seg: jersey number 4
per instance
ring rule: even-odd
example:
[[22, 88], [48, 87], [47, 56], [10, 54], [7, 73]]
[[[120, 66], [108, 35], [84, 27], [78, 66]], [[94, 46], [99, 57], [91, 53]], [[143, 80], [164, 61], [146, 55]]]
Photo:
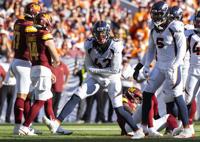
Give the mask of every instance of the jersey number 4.
[[194, 44], [192, 51], [194, 53], [197, 55], [200, 55], [200, 47], [196, 46], [199, 44]]
[[156, 40], [157, 47], [159, 48], [163, 48], [164, 46], [164, 42], [163, 44], [164, 40], [165, 39], [158, 37]]

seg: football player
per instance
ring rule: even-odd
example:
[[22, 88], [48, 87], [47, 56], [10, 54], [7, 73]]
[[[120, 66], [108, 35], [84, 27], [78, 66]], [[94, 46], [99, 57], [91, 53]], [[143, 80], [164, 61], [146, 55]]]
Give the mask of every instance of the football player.
[[14, 59], [11, 65], [11, 68], [17, 81], [16, 84], [17, 92], [17, 96], [14, 107], [15, 121], [15, 126], [13, 131], [14, 135], [19, 133], [19, 127], [22, 122], [23, 112], [24, 114], [24, 118], [26, 118], [30, 109], [31, 105], [30, 97], [31, 96], [27, 97], [30, 92], [30, 87], [31, 83], [30, 76], [30, 71], [31, 65], [28, 47], [26, 43], [26, 36], [27, 32], [31, 32], [27, 29], [33, 25], [33, 20], [36, 14], [38, 14], [41, 10], [41, 6], [36, 3], [30, 3], [25, 6], [24, 15], [24, 19], [19, 19], [15, 22], [14, 27], [14, 36], [13, 45], [15, 53]]
[[193, 121], [196, 110], [196, 103], [195, 98], [197, 93], [199, 89], [200, 83], [200, 44], [200, 23], [199, 25], [200, 19], [200, 12], [198, 9], [195, 14], [194, 21], [194, 30], [187, 30], [190, 31], [194, 31], [192, 32], [187, 32], [191, 34], [189, 34], [187, 39], [190, 56], [189, 63], [190, 63], [189, 68], [186, 84], [185, 89], [185, 100], [188, 107], [190, 113], [189, 114], [190, 116], [189, 123], [193, 131], [193, 135], [194, 134]]
[[[148, 118], [146, 117], [149, 113], [151, 106], [151, 99], [154, 94], [164, 81], [166, 82], [163, 87], [169, 90], [170, 94], [172, 94], [179, 110], [184, 129], [180, 134], [175, 137], [180, 138], [186, 138], [193, 137], [189, 127], [188, 112], [185, 102], [183, 98], [183, 91], [182, 86], [181, 71], [180, 66], [183, 61], [186, 51], [186, 39], [184, 33], [184, 24], [180, 21], [174, 20], [172, 21], [168, 19], [169, 10], [168, 6], [164, 1], [160, 1], [153, 4], [151, 11], [151, 15], [153, 27], [151, 30], [150, 34], [148, 51], [147, 51], [145, 64], [143, 69], [145, 76], [149, 77], [143, 93], [142, 118], [142, 124], [146, 127]], [[156, 55], [157, 60], [155, 66], [150, 74], [149, 73], [150, 70], [149, 67], [150, 64]]]
[[[51, 90], [52, 82], [56, 82], [55, 77], [52, 73], [50, 68], [52, 65], [55, 66], [59, 65], [60, 63], [59, 57], [56, 50], [55, 45], [53, 38], [51, 34], [52, 28], [52, 19], [49, 13], [42, 12], [38, 14], [37, 14], [34, 19], [34, 26], [30, 26], [27, 30], [32, 31], [27, 35], [26, 40], [30, 53], [30, 59], [32, 64], [31, 73], [31, 77], [32, 85], [34, 88], [35, 101], [30, 110], [29, 115], [25, 120], [25, 121], [21, 127], [20, 125], [19, 134], [20, 135], [36, 135], [29, 129], [30, 125], [33, 121], [37, 115], [42, 106], [44, 105], [45, 111], [50, 120], [54, 120], [55, 118], [52, 106], [52, 95], [53, 97]], [[71, 132], [69, 131], [64, 131], [68, 133], [66, 134], [71, 134]]]
[[[186, 99], [186, 102], [189, 114], [189, 126], [191, 129], [193, 135], [193, 137], [195, 133], [193, 125], [193, 121], [196, 110], [196, 103], [195, 99], [192, 99], [192, 100], [189, 104]], [[184, 58], [184, 62], [182, 66], [182, 75], [184, 91], [185, 89], [186, 85], [186, 81], [188, 76], [188, 70], [190, 65], [189, 60], [190, 56], [188, 48], [187, 47], [187, 52], [185, 57]], [[183, 13], [182, 9], [181, 8], [177, 6], [174, 6], [170, 8], [170, 16], [169, 14], [170, 20], [175, 20], [182, 21]], [[174, 115], [175, 116], [177, 116], [177, 112], [176, 105], [174, 105], [174, 100], [171, 96], [171, 99], [169, 94], [166, 94], [165, 97], [165, 101], [167, 105], [167, 113], [170, 113]], [[185, 31], [185, 35], [188, 40], [191, 34], [194, 34], [194, 26], [192, 25], [185, 25], [184, 27]], [[172, 134], [175, 135], [176, 135], [181, 131], [182, 127], [181, 123], [179, 123], [179, 127], [175, 129], [174, 130]], [[187, 95], [187, 91], [184, 92], [184, 96]], [[198, 90], [196, 89], [196, 91], [193, 91], [197, 93]], [[166, 92], [167, 92], [167, 90], [163, 90]], [[187, 98], [186, 96], [185, 98]]]
[[[142, 102], [142, 94], [140, 90], [138, 88], [134, 87], [130, 87], [127, 91], [125, 95], [123, 97], [123, 105], [125, 108], [125, 110], [132, 114], [132, 115], [134, 122], [136, 122], [139, 128], [141, 126], [142, 114], [141, 104]], [[166, 127], [170, 127], [169, 128], [171, 131], [176, 128], [177, 128], [177, 123], [176, 118], [171, 115], [167, 114], [159, 118], [153, 119], [153, 124], [150, 128], [149, 126], [147, 133], [144, 134], [147, 135], [151, 137], [157, 137], [162, 136], [162, 134], [157, 132], [160, 131]], [[132, 135], [134, 134], [131, 129], [127, 124], [125, 124], [124, 120], [119, 116], [117, 120], [119, 125], [121, 129], [121, 135]], [[158, 105], [156, 104], [155, 103], [153, 109], [155, 113], [156, 113]], [[155, 97], [154, 97], [155, 99], [157, 98]], [[156, 132], [158, 133], [155, 133]]]
[[110, 35], [110, 26], [107, 22], [103, 21], [97, 21], [94, 25], [92, 31], [93, 37], [86, 40], [84, 45], [86, 52], [85, 65], [88, 72], [88, 75], [83, 84], [77, 90], [70, 99], [65, 105], [59, 116], [58, 116], [56, 121], [50, 121], [44, 116], [44, 121], [51, 129], [51, 131], [55, 131], [60, 125], [63, 120], [71, 113], [74, 108], [80, 101], [82, 99], [95, 94], [99, 90], [100, 86], [107, 87], [109, 96], [112, 103], [113, 107], [118, 115], [119, 115], [128, 123], [135, 133], [132, 138], [135, 139], [143, 138], [144, 134], [142, 130], [137, 127], [134, 123], [130, 114], [124, 110], [122, 103], [121, 82], [121, 73], [122, 55], [123, 45], [121, 41], [117, 39], [112, 38]]

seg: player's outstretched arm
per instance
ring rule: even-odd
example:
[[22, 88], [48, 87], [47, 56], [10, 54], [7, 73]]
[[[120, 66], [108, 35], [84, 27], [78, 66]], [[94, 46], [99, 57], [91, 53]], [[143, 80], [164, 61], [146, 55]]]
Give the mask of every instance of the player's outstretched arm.
[[186, 42], [186, 38], [183, 32], [175, 32], [174, 36], [176, 40], [177, 49], [177, 53], [176, 58], [173, 64], [173, 66], [178, 66], [183, 60], [186, 54], [187, 43]]

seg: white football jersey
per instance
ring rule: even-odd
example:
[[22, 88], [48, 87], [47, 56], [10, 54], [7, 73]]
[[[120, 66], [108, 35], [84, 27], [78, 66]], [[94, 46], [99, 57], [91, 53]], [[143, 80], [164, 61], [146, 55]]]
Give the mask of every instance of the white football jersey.
[[188, 46], [190, 53], [190, 65], [193, 66], [200, 66], [200, 35], [199, 35], [194, 31], [188, 36], [188, 40], [189, 48]]
[[[151, 30], [151, 33], [149, 41], [149, 50], [151, 50], [153, 51], [147, 54], [153, 54], [156, 55], [157, 63], [160, 68], [167, 68], [173, 64], [177, 64], [178, 65], [183, 63], [183, 59], [186, 51], [186, 39], [184, 33], [184, 25], [182, 22], [174, 20], [174, 21], [171, 22], [164, 31], [160, 32], [159, 32], [154, 29]], [[147, 55], [150, 56], [152, 56], [151, 58], [153, 58], [153, 56], [152, 55]], [[148, 56], [147, 58], [146, 60], [149, 60]]]
[[[121, 73], [122, 65], [122, 57], [123, 43], [119, 40], [112, 39], [110, 44], [108, 45], [107, 50], [101, 53], [99, 47], [98, 48], [95, 44], [94, 38], [90, 38], [85, 42], [84, 47], [86, 51], [86, 63], [85, 61], [86, 68], [91, 67], [93, 67], [98, 70], [102, 70], [97, 74], [99, 74], [107, 76], [114, 74], [119, 74]], [[103, 72], [101, 73], [100, 73], [101, 71]]]

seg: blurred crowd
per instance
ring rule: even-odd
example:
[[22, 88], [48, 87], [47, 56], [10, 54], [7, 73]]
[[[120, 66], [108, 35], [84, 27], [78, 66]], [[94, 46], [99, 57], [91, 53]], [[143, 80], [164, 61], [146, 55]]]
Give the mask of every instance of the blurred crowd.
[[[91, 30], [92, 24], [96, 21], [101, 19], [105, 20], [111, 24], [113, 31], [113, 36], [124, 40], [125, 49], [123, 53], [141, 59], [147, 47], [148, 43], [148, 36], [149, 30], [148, 25], [150, 18], [149, 12], [151, 8], [152, 4], [156, 0], [126, 0], [138, 8], [137, 12], [133, 14], [131, 10], [121, 6], [120, 4], [120, 0], [40, 0], [40, 4], [43, 8], [44, 11], [50, 11], [52, 15], [53, 19], [54, 28], [53, 33], [58, 51], [61, 56], [69, 56], [74, 57], [79, 56], [83, 57], [84, 53], [83, 46], [84, 40], [91, 36]], [[0, 25], [1, 41], [0, 56], [6, 56], [6, 54], [12, 52], [11, 42], [13, 38], [13, 24], [17, 18], [23, 18], [24, 6], [29, 2], [39, 0], [5, 0], [1, 1], [0, 14]], [[184, 16], [183, 20], [185, 24], [191, 23], [190, 22], [191, 17], [195, 11], [194, 10], [198, 8], [198, 0], [167, 0], [170, 6], [178, 5], [182, 8], [184, 12]]]
[[[124, 52], [123, 50], [124, 58], [124, 64], [125, 64], [133, 59], [139, 61], [141, 60], [148, 46], [149, 25], [150, 19], [150, 14], [149, 14], [152, 4], [157, 0], [1, 0], [0, 3], [0, 62], [9, 64], [12, 60], [14, 54], [12, 46], [13, 34], [13, 25], [17, 18], [23, 18], [24, 8], [25, 5], [30, 2], [39, 2], [42, 7], [43, 11], [49, 11], [53, 18], [53, 26], [54, 24], [53, 33], [57, 50], [61, 57], [84, 58], [84, 42], [87, 38], [92, 36], [91, 33], [91, 28], [94, 22], [98, 20], [104, 20], [111, 24], [112, 30], [112, 36], [124, 40]], [[192, 16], [199, 5], [199, 0], [166, 0], [170, 6], [179, 5], [183, 10], [184, 14], [183, 22], [188, 25], [192, 20]], [[138, 10], [134, 14], [131, 9], [121, 5], [122, 1], [126, 1], [131, 6]], [[3, 76], [0, 81], [3, 82]]]

